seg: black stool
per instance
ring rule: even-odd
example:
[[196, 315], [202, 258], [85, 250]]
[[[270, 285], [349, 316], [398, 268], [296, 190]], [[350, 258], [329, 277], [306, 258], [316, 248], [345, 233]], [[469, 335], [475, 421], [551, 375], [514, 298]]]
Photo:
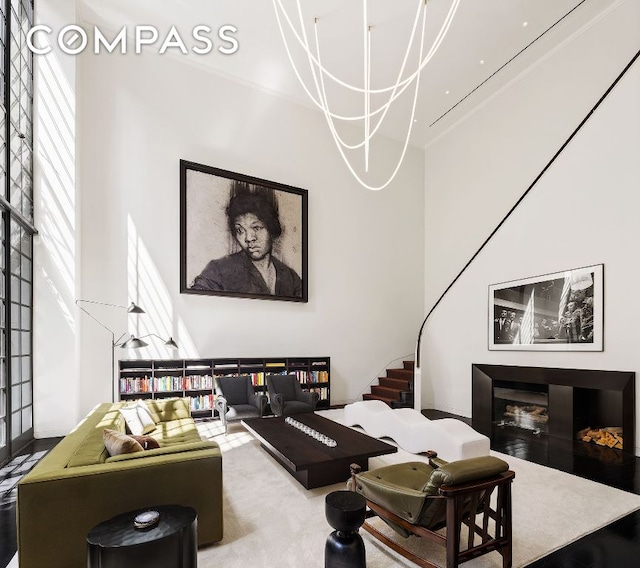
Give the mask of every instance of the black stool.
[[[175, 505], [148, 508], [119, 515], [94, 527], [87, 536], [88, 550], [88, 568], [197, 568], [197, 516], [194, 508]], [[134, 519], [138, 514], [150, 510], [158, 511], [161, 515], [158, 523], [146, 529], [137, 529], [134, 525]]]
[[336, 530], [328, 536], [325, 547], [325, 568], [366, 568], [366, 563], [364, 542], [358, 531], [365, 519], [366, 503], [365, 497], [356, 492], [343, 490], [332, 492], [325, 497], [325, 512], [328, 523]]

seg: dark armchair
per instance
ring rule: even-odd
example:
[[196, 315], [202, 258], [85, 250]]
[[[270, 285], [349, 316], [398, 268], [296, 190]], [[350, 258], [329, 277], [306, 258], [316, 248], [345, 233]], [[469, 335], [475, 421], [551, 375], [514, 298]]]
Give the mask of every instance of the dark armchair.
[[266, 380], [269, 396], [269, 400], [272, 411], [277, 416], [287, 416], [307, 412], [313, 412], [316, 408], [319, 398], [318, 393], [303, 391], [295, 375], [267, 375]]
[[220, 417], [226, 433], [228, 422], [250, 418], [262, 417], [265, 411], [267, 400], [266, 395], [255, 392], [250, 375], [241, 375], [236, 377], [215, 377], [215, 383], [216, 397], [214, 405]]
[[[430, 461], [395, 464], [366, 472], [360, 472], [360, 466], [353, 464], [349, 487], [366, 497], [369, 517], [378, 516], [403, 538], [414, 534], [446, 547], [446, 568], [454, 568], [463, 562], [492, 551], [497, 551], [502, 557], [503, 568], [512, 567], [512, 529], [511, 484], [515, 475], [504, 461], [492, 456], [477, 457], [448, 463], [438, 459], [435, 452], [429, 452]], [[380, 531], [368, 521], [362, 527], [389, 547], [420, 566], [428, 568], [439, 568], [434, 564], [417, 555]], [[497, 496], [494, 504], [490, 499], [495, 490]], [[466, 524], [466, 531], [460, 530]]]

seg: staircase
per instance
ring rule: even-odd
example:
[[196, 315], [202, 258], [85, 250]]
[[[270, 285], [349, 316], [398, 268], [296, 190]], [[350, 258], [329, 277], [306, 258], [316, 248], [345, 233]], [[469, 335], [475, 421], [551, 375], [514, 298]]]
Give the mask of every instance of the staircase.
[[381, 400], [393, 408], [401, 408], [406, 407], [413, 408], [414, 404], [413, 390], [414, 376], [414, 361], [403, 361], [403, 368], [386, 369], [386, 376], [378, 378], [379, 384], [370, 386], [371, 393], [367, 393], [363, 394], [363, 400]]

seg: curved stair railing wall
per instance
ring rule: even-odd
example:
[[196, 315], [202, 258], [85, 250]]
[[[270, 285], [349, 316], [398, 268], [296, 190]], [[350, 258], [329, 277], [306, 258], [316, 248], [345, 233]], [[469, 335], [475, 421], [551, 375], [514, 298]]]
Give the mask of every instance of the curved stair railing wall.
[[455, 277], [440, 296], [430, 309], [424, 319], [418, 333], [416, 343], [414, 377], [414, 406], [416, 410], [421, 411], [421, 388], [422, 384], [421, 363], [421, 339], [427, 321], [443, 299], [485, 247], [512, 214], [519, 206], [543, 176], [604, 101], [619, 82], [624, 77], [640, 56], [639, 50], [629, 62], [579, 124], [516, 202]]

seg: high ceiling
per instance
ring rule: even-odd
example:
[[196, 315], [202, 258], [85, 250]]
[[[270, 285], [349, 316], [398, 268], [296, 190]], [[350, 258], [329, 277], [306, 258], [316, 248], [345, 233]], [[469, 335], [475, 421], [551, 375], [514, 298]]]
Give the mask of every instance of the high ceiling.
[[[411, 141], [414, 146], [423, 147], [539, 60], [621, 0], [462, 0], [449, 30], [440, 48], [422, 72]], [[237, 28], [238, 51], [230, 56], [214, 51], [207, 55], [175, 55], [212, 71], [316, 109], [298, 81], [287, 56], [278, 26], [273, 0], [161, 0], [82, 0], [79, 13], [82, 22], [98, 26], [105, 32], [142, 24], [153, 25], [165, 33], [175, 24], [188, 46], [193, 26], [207, 24], [215, 31], [210, 36], [216, 47], [223, 45], [215, 33], [220, 26], [231, 25]], [[304, 21], [309, 38], [313, 43], [313, 20], [317, 16], [322, 60], [326, 68], [341, 79], [363, 86], [363, 0], [301, 0]], [[419, 0], [368, 0], [368, 20], [372, 27], [371, 54], [371, 87], [376, 88], [394, 84], [407, 46]], [[411, 86], [396, 102], [379, 131], [397, 140], [404, 140], [410, 117], [413, 90]], [[329, 86], [327, 92], [332, 111], [343, 114], [362, 114], [364, 97]], [[451, 0], [427, 0], [426, 46], [430, 46], [451, 5]], [[306, 59], [292, 35], [288, 34], [296, 62], [309, 86], [313, 86]], [[416, 40], [403, 77], [417, 68], [418, 53]], [[281, 0], [294, 22], [298, 22], [295, 0]], [[383, 99], [372, 97], [371, 106], [379, 105]]]

